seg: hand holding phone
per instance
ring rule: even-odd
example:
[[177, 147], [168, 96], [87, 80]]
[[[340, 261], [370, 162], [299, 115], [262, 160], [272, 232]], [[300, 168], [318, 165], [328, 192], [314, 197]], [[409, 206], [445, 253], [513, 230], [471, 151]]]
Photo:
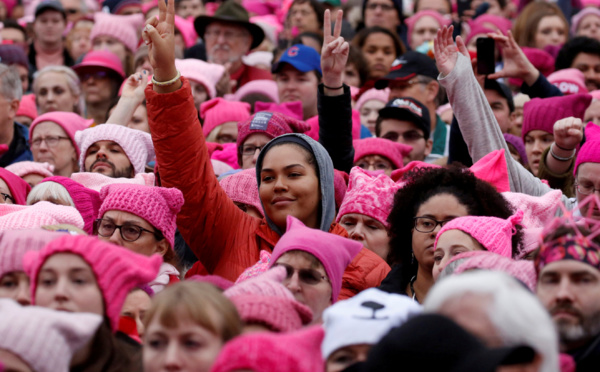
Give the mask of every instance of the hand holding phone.
[[491, 74], [495, 72], [495, 40], [491, 38], [485, 37], [487, 38], [480, 38], [476, 40], [477, 56], [477, 73], [481, 75], [487, 75]]

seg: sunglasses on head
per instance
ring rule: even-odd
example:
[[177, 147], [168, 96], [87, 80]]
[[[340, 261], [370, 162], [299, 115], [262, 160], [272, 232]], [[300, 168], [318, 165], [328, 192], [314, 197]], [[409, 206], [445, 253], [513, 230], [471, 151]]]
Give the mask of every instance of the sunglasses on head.
[[273, 266], [278, 268], [278, 266], [286, 268], [286, 279], [291, 279], [296, 271], [298, 274], [298, 279], [302, 282], [309, 285], [315, 285], [319, 283], [324, 280], [327, 280], [327, 277], [323, 275], [318, 271], [313, 269], [296, 269], [289, 265], [282, 263], [277, 263]]

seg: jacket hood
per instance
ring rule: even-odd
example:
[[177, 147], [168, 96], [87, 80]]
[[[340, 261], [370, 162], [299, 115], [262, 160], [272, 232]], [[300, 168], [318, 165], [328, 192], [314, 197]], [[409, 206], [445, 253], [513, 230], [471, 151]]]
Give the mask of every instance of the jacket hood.
[[[283, 143], [295, 143], [305, 148], [311, 152], [316, 159], [321, 197], [321, 217], [319, 229], [323, 231], [328, 232], [332, 223], [334, 222], [335, 214], [334, 174], [334, 170], [332, 161], [328, 153], [322, 145], [308, 136], [303, 134], [287, 134], [277, 137], [269, 142], [260, 153], [256, 165], [256, 172], [258, 187], [260, 187], [261, 181], [260, 173], [262, 169], [263, 160], [268, 151], [275, 145]], [[265, 211], [264, 215], [269, 227], [280, 235], [284, 234], [273, 222]], [[264, 206], [261, 199], [261, 203], [264, 212]]]

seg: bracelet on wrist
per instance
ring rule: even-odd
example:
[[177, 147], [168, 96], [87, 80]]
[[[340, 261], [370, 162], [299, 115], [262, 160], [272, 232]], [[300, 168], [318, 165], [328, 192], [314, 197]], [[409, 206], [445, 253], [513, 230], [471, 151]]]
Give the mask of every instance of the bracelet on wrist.
[[152, 78], [152, 83], [157, 86], [162, 86], [160, 87], [169, 86], [175, 84], [181, 77], [179, 70], [177, 70], [177, 74], [174, 78], [167, 81], [162, 82], [156, 81], [153, 75]]
[[324, 88], [326, 88], [330, 90], [336, 90], [341, 89], [345, 86], [342, 84], [341, 86], [337, 87], [330, 87], [324, 84], [323, 83]]
[[554, 145], [560, 149], [560, 150], [567, 151], [572, 151], [575, 149], [567, 149], [562, 147], [555, 142], [554, 141]]
[[[576, 149], [571, 150], [574, 152], [568, 157], [561, 157], [555, 154], [554, 149], [553, 151], [555, 143], [553, 143], [550, 148], [550, 153], [553, 158], [559, 161], [564, 162], [572, 160], [575, 157], [576, 153]], [[567, 150], [565, 151], [570, 151], [568, 150]]]

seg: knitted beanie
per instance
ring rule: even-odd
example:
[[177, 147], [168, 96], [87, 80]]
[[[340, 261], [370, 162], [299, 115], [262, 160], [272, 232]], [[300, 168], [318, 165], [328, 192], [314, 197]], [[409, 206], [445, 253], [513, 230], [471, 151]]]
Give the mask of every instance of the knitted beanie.
[[174, 25], [176, 30], [179, 31], [183, 39], [185, 46], [185, 48], [189, 48], [195, 45], [198, 39], [198, 36], [195, 30], [193, 22], [194, 21], [183, 18], [175, 14], [174, 19]]
[[[451, 19], [444, 16], [439, 12], [434, 10], [422, 10], [411, 16], [406, 19], [405, 22], [408, 28], [408, 33], [409, 41], [412, 33], [417, 22], [422, 18], [427, 16], [435, 19], [438, 23], [440, 28], [450, 25]], [[412, 47], [417, 48], [417, 44]]]
[[354, 163], [358, 162], [362, 158], [369, 155], [378, 155], [386, 158], [392, 163], [395, 169], [402, 168], [404, 165], [404, 157], [408, 156], [412, 150], [412, 146], [407, 145], [381, 138], [365, 138], [353, 141], [353, 146], [355, 150]]
[[241, 370], [251, 370], [255, 372], [324, 372], [324, 362], [321, 356], [320, 346], [324, 336], [324, 332], [322, 326], [314, 326], [294, 332], [284, 333], [277, 333], [261, 332], [242, 335], [226, 343], [212, 367], [210, 372], [233, 372]]
[[85, 187], [79, 183], [67, 177], [56, 176], [47, 178], [40, 182], [47, 182], [49, 181], [57, 183], [61, 185], [66, 189], [74, 203], [75, 207], [82, 216], [84, 223], [83, 229], [87, 234], [92, 235], [93, 231], [94, 220], [97, 218], [99, 209], [101, 204], [99, 193], [96, 191]]
[[268, 326], [273, 332], [290, 332], [300, 329], [312, 321], [312, 311], [305, 305], [297, 301], [292, 294], [282, 283], [286, 276], [286, 270], [282, 267], [276, 267], [263, 274], [235, 285], [225, 291], [224, 295], [230, 299], [236, 307], [242, 320], [247, 324], [259, 323]]
[[230, 171], [235, 170], [230, 165], [224, 162], [215, 159], [211, 159], [211, 163], [215, 174], [218, 177]]
[[10, 299], [0, 299], [0, 316], [2, 320], [0, 324], [0, 348], [13, 353], [29, 365], [35, 372], [68, 372], [71, 359], [93, 336], [102, 322], [102, 317], [96, 314], [86, 313], [70, 313], [34, 306], [22, 306]]
[[246, 169], [223, 178], [219, 183], [231, 200], [235, 202], [241, 203], [255, 207], [260, 214], [264, 217], [264, 213], [259, 196], [256, 174], [256, 170], [253, 168], [249, 169]]
[[[529, 47], [522, 47], [521, 49], [527, 58], [542, 75], [547, 77], [553, 72], [555, 71], [555, 57], [546, 51], [537, 48]], [[523, 80], [516, 78], [509, 78], [509, 83], [519, 87], [523, 84]]]
[[22, 96], [16, 115], [17, 117], [22, 116], [27, 117], [33, 120], [35, 120], [38, 115], [37, 109], [35, 101], [35, 94], [27, 94]]
[[23, 257], [27, 251], [38, 251], [51, 241], [64, 235], [64, 233], [48, 231], [41, 229], [27, 230], [29, 231], [9, 230], [0, 232], [0, 278], [11, 272], [24, 271], [23, 264]]
[[38, 228], [46, 225], [69, 224], [81, 229], [85, 226], [82, 217], [76, 208], [68, 206], [58, 205], [45, 201], [41, 201], [31, 206], [4, 204], [0, 204], [0, 231], [11, 230], [18, 230]]
[[582, 93], [587, 93], [588, 91], [585, 84], [585, 77], [581, 71], [575, 68], [569, 68], [556, 71], [548, 76], [548, 81], [557, 87], [565, 95], [575, 94]]
[[[380, 222], [388, 229], [389, 225], [387, 218], [392, 208], [395, 192], [401, 188], [401, 185], [394, 182], [391, 178], [384, 174], [380, 174], [375, 177], [370, 176], [367, 172], [358, 167], [354, 167], [351, 172], [349, 184], [347, 192], [343, 202], [340, 208], [336, 222], [340, 221], [344, 215], [352, 213], [365, 215], [375, 219]], [[392, 142], [387, 140], [384, 141]]]
[[13, 163], [4, 168], [9, 171], [22, 178], [25, 176], [32, 174], [36, 174], [45, 177], [53, 177], [54, 166], [46, 162], [41, 163], [32, 161], [20, 161], [22, 162]]
[[597, 6], [585, 7], [571, 18], [571, 34], [574, 38], [576, 36], [578, 31], [579, 25], [583, 18], [589, 15], [594, 15], [600, 18], [600, 9], [598, 9]]
[[105, 186], [113, 184], [131, 184], [151, 186], [155, 185], [155, 177], [154, 173], [138, 173], [132, 178], [114, 178], [98, 173], [82, 172], [72, 173], [71, 178], [86, 187], [98, 192]]
[[[320, 128], [319, 119], [318, 115], [317, 115], [306, 120], [306, 122], [310, 128], [305, 134], [307, 135], [316, 141], [319, 141], [319, 135]], [[362, 126], [360, 118], [360, 114], [357, 110], [353, 109], [352, 112], [352, 138], [356, 140], [361, 138], [361, 134]]]
[[586, 141], [581, 147], [577, 155], [574, 171], [574, 176], [576, 176], [578, 168], [581, 164], [588, 162], [596, 163], [600, 163], [600, 127], [591, 122], [590, 121], [585, 128], [585, 133]]
[[584, 114], [591, 101], [592, 97], [588, 94], [573, 94], [573, 95], [545, 98], [546, 99], [535, 98], [524, 104], [523, 115], [522, 139], [525, 143], [525, 137], [531, 130], [541, 130], [553, 135], [553, 127], [556, 121], [569, 117], [576, 117], [583, 120]]
[[245, 269], [235, 282], [236, 285], [244, 281], [255, 277], [262, 274], [268, 270], [270, 266], [271, 258], [271, 253], [265, 250], [260, 250], [260, 256], [259, 261], [252, 266]]
[[29, 65], [27, 56], [22, 46], [18, 45], [4, 44], [0, 44], [0, 62], [3, 64], [8, 66], [13, 65], [18, 65], [23, 67], [29, 70]]
[[479, 25], [491, 24], [505, 35], [506, 35], [508, 31], [512, 28], [512, 22], [508, 19], [504, 17], [487, 13], [482, 15], [481, 15], [474, 19], [469, 22], [470, 26]]
[[90, 39], [93, 43], [94, 39], [99, 36], [109, 36], [114, 38], [121, 42], [129, 51], [133, 53], [137, 50], [138, 42], [137, 29], [141, 28], [144, 22], [143, 14], [123, 15], [117, 15], [100, 12], [94, 14], [95, 22], [90, 35]]
[[295, 101], [278, 103], [274, 102], [268, 102], [256, 101], [254, 107], [254, 112], [267, 111], [277, 112], [286, 116], [297, 119], [303, 122], [303, 110], [301, 101]]
[[44, 122], [52, 122], [58, 125], [62, 128], [69, 138], [74, 147], [77, 152], [77, 156], [80, 156], [80, 152], [75, 140], [75, 133], [78, 131], [82, 131], [90, 126], [91, 122], [76, 114], [75, 113], [55, 111], [56, 112], [49, 112], [37, 117], [32, 123], [29, 130], [29, 142], [33, 140], [34, 131], [37, 125]]
[[103, 124], [75, 133], [75, 140], [81, 151], [79, 158], [79, 165], [82, 172], [85, 168], [84, 165], [88, 148], [95, 143], [101, 141], [112, 141], [121, 146], [134, 168], [135, 173], [144, 173], [146, 164], [153, 160], [155, 155], [152, 140], [150, 134], [142, 131], [115, 124]]
[[260, 94], [266, 96], [272, 102], [279, 103], [279, 96], [277, 84], [274, 80], [254, 80], [245, 84], [238, 89], [236, 91], [234, 94], [225, 95], [225, 99], [229, 101], [239, 102], [248, 95], [253, 94]]
[[270, 267], [272, 267], [282, 255], [290, 251], [298, 250], [306, 252], [314, 256], [320, 261], [323, 266], [331, 284], [332, 290], [331, 300], [333, 304], [336, 302], [342, 287], [342, 277], [346, 268], [363, 247], [361, 243], [333, 234], [316, 229], [312, 229], [305, 226], [301, 221], [290, 215], [287, 215], [287, 229], [275, 246], [271, 258]]
[[518, 210], [514, 215], [505, 220], [497, 217], [477, 216], [468, 216], [456, 218], [450, 221], [444, 225], [437, 235], [434, 246], [435, 251], [440, 237], [448, 230], [459, 230], [465, 232], [481, 244], [483, 248], [491, 252], [510, 258], [512, 257], [512, 237], [516, 232], [515, 226], [521, 222], [523, 215], [522, 211]]
[[214, 151], [211, 156], [211, 159], [218, 160], [228, 165], [234, 169], [239, 169], [237, 144], [233, 143], [225, 143], [221, 144], [221, 148]]
[[184, 203], [183, 193], [175, 188], [166, 188], [154, 186], [114, 184], [102, 188], [100, 195], [102, 203], [98, 214], [98, 218], [102, 218], [107, 210], [116, 210], [131, 213], [145, 220], [155, 228], [162, 232], [172, 248], [174, 248], [174, 239], [176, 227], [176, 218]]
[[360, 111], [365, 103], [372, 100], [376, 100], [381, 102], [385, 105], [389, 100], [389, 96], [390, 90], [387, 88], [379, 90], [380, 89], [371, 88], [363, 93], [360, 97], [355, 104], [355, 110]]
[[514, 146], [523, 162], [524, 166], [528, 164], [527, 156], [524, 143], [522, 139], [521, 138], [514, 135], [508, 133], [504, 133], [503, 135], [505, 140], [507, 144], [512, 144], [510, 145]]
[[135, 287], [146, 284], [155, 278], [163, 261], [162, 257], [158, 255], [147, 257], [133, 252], [127, 249], [99, 240], [95, 237], [67, 235], [54, 240], [37, 252], [27, 252], [23, 261], [24, 268], [31, 280], [32, 303], [35, 303], [35, 295], [38, 283], [38, 274], [44, 263], [52, 254], [63, 253], [71, 253], [80, 256], [91, 268], [95, 275], [97, 283], [104, 299], [105, 313], [109, 320], [113, 331], [117, 329], [121, 309], [128, 294]]
[[516, 210], [520, 210], [524, 212], [522, 220], [520, 223], [524, 228], [533, 228], [542, 227], [552, 220], [561, 202], [562, 192], [559, 190], [553, 190], [539, 197], [528, 195], [523, 193], [503, 192], [502, 195], [511, 205]]
[[487, 34], [495, 32], [494, 31], [494, 30], [482, 24], [474, 24], [471, 28], [469, 33], [465, 39], [465, 44], [469, 44], [470, 41], [476, 36], [481, 35], [485, 35], [487, 38]]
[[218, 97], [202, 103], [200, 106], [200, 116], [203, 121], [203, 132], [205, 137], [209, 135], [215, 128], [227, 122], [234, 122], [238, 123], [244, 121], [250, 117], [251, 105], [245, 102], [236, 102], [228, 101], [222, 98]]
[[421, 313], [422, 306], [407, 296], [397, 294], [387, 293], [376, 288], [370, 288], [361, 292], [350, 299], [338, 302], [325, 310], [323, 315], [325, 335], [321, 348], [323, 357], [326, 361], [332, 353], [341, 348], [359, 344], [374, 345], [393, 328], [401, 325], [410, 318]]
[[523, 234], [522, 245], [519, 249], [519, 253], [516, 255], [515, 259], [520, 260], [525, 259], [525, 257], [534, 251], [539, 248], [539, 244], [542, 237], [543, 227], [538, 227], [536, 228], [526, 228], [522, 230]]
[[338, 211], [342, 204], [348, 188], [349, 176], [347, 173], [336, 169], [334, 169], [334, 194], [336, 209], [337, 207]]
[[242, 146], [244, 142], [251, 134], [258, 133], [264, 134], [272, 138], [274, 138], [287, 133], [305, 133], [310, 127], [303, 121], [277, 112], [269, 111], [262, 111], [256, 113], [245, 120], [238, 123], [238, 128], [237, 147]]
[[224, 67], [220, 65], [206, 62], [198, 59], [189, 58], [187, 59], [176, 59], [175, 64], [181, 75], [187, 78], [204, 86], [208, 95], [208, 99], [216, 98], [216, 85], [223, 75], [225, 71]]
[[31, 189], [30, 185], [21, 178], [13, 173], [5, 169], [0, 167], [0, 177], [6, 184], [11, 194], [14, 199], [16, 204], [25, 205], [27, 197]]

